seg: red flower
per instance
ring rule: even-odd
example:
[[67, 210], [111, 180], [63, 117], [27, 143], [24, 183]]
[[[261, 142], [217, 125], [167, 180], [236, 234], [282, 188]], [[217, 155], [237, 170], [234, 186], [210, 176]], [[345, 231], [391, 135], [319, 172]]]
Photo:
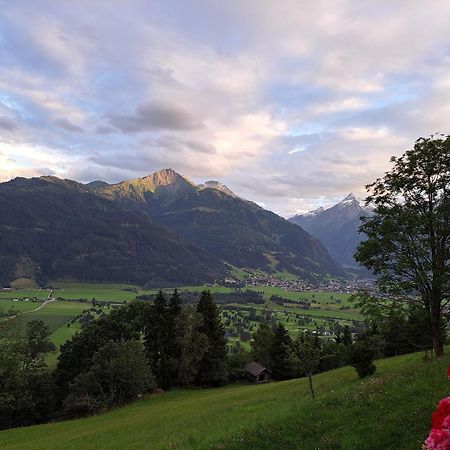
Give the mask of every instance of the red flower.
[[446, 416], [449, 415], [450, 415], [450, 397], [446, 397], [440, 401], [437, 408], [437, 412]]
[[432, 413], [431, 425], [431, 429], [439, 429], [439, 430], [443, 428], [443, 423], [445, 418], [446, 420], [447, 415], [443, 414], [438, 411]]

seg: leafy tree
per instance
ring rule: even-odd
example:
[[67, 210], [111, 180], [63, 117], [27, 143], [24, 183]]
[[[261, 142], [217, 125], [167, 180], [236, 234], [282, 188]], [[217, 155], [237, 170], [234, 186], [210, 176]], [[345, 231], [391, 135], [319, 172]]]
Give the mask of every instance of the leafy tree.
[[224, 329], [220, 319], [219, 310], [213, 299], [210, 291], [202, 291], [197, 307], [197, 311], [202, 317], [202, 322], [197, 329], [207, 337], [208, 346], [199, 364], [199, 369], [196, 380], [196, 383], [200, 385], [221, 385], [225, 383], [227, 379], [227, 360], [228, 352]]
[[350, 346], [352, 343], [353, 342], [352, 335], [350, 328], [348, 325], [345, 325], [344, 330], [342, 337], [342, 343], [346, 346]]
[[113, 311], [107, 316], [98, 319], [87, 324], [81, 332], [77, 333], [69, 340], [61, 346], [57, 365], [53, 375], [56, 383], [59, 388], [58, 397], [60, 403], [68, 394], [69, 383], [72, 383], [77, 376], [84, 372], [88, 372], [92, 365], [92, 361], [95, 354], [101, 347], [111, 341], [121, 341], [137, 339], [140, 337], [140, 330], [135, 328], [136, 324], [130, 317], [130, 312], [135, 311], [141, 311], [140, 306], [133, 309], [128, 309], [129, 305]]
[[49, 328], [45, 325], [43, 321], [39, 320], [33, 320], [27, 323], [26, 334], [26, 351], [28, 358], [32, 359], [36, 358], [39, 354], [48, 352], [54, 348], [54, 347], [48, 338], [50, 334]]
[[315, 395], [312, 377], [314, 373], [318, 371], [320, 362], [320, 351], [311, 339], [302, 339], [300, 335], [294, 345], [295, 365], [300, 375], [307, 375], [309, 382], [309, 386], [312, 398], [314, 399]]
[[368, 238], [359, 245], [355, 256], [357, 260], [378, 275], [378, 284], [381, 290], [409, 303], [421, 303], [429, 318], [434, 352], [438, 357], [442, 357], [444, 352], [441, 332], [442, 312], [450, 298], [450, 197], [450, 137], [442, 135], [418, 139], [413, 148], [400, 157], [391, 159], [393, 166], [386, 174], [367, 187], [369, 194], [366, 203], [374, 205], [374, 216], [364, 218], [360, 229]]
[[[21, 328], [21, 317], [14, 314], [0, 313], [0, 429], [22, 426], [45, 422], [50, 419], [54, 409], [53, 395], [54, 387], [42, 354], [43, 347], [36, 347], [34, 351], [30, 352], [26, 341], [16, 332]], [[26, 335], [32, 335], [30, 328], [37, 324], [33, 324], [26, 327]]]
[[90, 370], [77, 376], [70, 388], [70, 392], [64, 403], [64, 412], [66, 416], [86, 415], [97, 411], [102, 406], [119, 406], [146, 392], [155, 386], [154, 379], [149, 367], [141, 342], [135, 341], [115, 342], [111, 341], [98, 350], [94, 356]]
[[293, 375], [294, 371], [293, 348], [293, 343], [286, 329], [282, 323], [279, 323], [274, 330], [274, 335], [272, 348], [270, 358], [270, 368], [273, 378], [279, 380], [290, 379]]
[[274, 339], [274, 332], [268, 324], [264, 323], [260, 323], [258, 329], [252, 336], [253, 340], [250, 344], [251, 346], [253, 359], [266, 367], [269, 367], [271, 363], [271, 355]]
[[193, 385], [199, 371], [200, 364], [206, 351], [209, 346], [208, 339], [206, 335], [200, 331], [201, 326], [203, 322], [203, 318], [201, 314], [197, 313], [193, 307], [184, 307], [181, 311], [177, 319], [179, 323], [177, 327], [179, 331], [177, 338], [176, 344], [179, 350], [179, 355], [177, 367], [177, 375], [175, 384], [178, 386], [189, 386]]

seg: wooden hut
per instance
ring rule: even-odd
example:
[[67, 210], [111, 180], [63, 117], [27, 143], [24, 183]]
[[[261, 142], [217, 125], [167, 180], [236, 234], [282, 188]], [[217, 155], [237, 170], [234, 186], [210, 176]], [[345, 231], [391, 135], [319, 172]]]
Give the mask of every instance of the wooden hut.
[[256, 362], [248, 362], [244, 368], [247, 375], [250, 379], [256, 383], [260, 383], [269, 381], [270, 377], [270, 372], [268, 369]]

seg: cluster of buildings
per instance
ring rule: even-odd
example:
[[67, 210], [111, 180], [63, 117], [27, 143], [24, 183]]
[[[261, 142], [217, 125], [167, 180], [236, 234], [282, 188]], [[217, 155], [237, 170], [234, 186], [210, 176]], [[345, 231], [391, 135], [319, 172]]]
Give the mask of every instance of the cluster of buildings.
[[263, 286], [276, 287], [287, 291], [296, 292], [308, 291], [337, 292], [341, 293], [352, 294], [360, 290], [364, 290], [373, 291], [375, 287], [373, 281], [369, 279], [363, 279], [351, 281], [345, 280], [332, 280], [313, 283], [305, 280], [297, 279], [299, 280], [282, 279], [269, 275], [261, 277], [253, 275], [246, 278], [246, 283], [253, 286]]

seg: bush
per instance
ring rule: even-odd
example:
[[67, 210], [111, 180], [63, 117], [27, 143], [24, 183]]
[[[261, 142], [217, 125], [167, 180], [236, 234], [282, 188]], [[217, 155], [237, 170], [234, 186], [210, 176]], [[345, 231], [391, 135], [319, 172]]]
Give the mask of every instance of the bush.
[[350, 352], [350, 362], [351, 366], [355, 368], [360, 378], [364, 378], [374, 374], [376, 370], [376, 367], [373, 363], [376, 351], [372, 345], [367, 341], [359, 341], [352, 345]]
[[79, 374], [70, 385], [69, 394], [64, 402], [63, 415], [67, 417], [76, 417], [89, 415], [97, 412], [101, 409], [112, 406], [119, 406], [136, 398], [154, 388], [156, 384], [152, 373], [150, 369], [141, 343], [137, 341], [116, 342], [110, 341], [94, 354], [92, 365], [89, 371]]

